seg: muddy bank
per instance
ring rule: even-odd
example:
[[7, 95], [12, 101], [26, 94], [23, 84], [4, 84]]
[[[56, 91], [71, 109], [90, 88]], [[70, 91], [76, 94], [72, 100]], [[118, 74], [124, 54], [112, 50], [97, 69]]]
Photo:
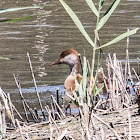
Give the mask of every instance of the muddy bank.
[[[126, 139], [132, 138], [132, 139], [136, 140], [140, 139], [140, 117], [137, 112], [138, 108], [137, 105], [134, 105], [129, 108], [120, 109], [120, 110], [108, 113], [98, 112], [95, 113], [95, 116], [93, 116], [94, 120], [94, 125], [95, 126], [91, 125], [89, 130], [92, 135], [92, 139], [100, 139], [98, 140], [104, 139], [108, 139], [110, 140], [117, 139], [114, 133], [114, 132], [117, 133], [120, 138], [125, 140]], [[74, 139], [76, 140], [83, 139], [82, 134], [82, 127], [84, 127], [84, 125], [82, 126], [81, 120], [79, 116], [75, 114], [75, 116], [67, 116], [66, 118], [59, 120], [55, 120], [57, 121], [50, 120], [39, 123], [30, 124], [22, 123], [20, 127], [19, 126], [16, 130], [10, 131], [10, 129], [6, 136], [6, 139], [32, 139], [36, 140], [51, 139]]]

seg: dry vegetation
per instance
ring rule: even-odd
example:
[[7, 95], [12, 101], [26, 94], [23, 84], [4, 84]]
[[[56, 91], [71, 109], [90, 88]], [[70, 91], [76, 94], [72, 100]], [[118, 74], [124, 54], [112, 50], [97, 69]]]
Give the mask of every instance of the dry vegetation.
[[[54, 139], [58, 140], [65, 139], [93, 139], [98, 140], [111, 139], [140, 139], [140, 117], [138, 113], [138, 105], [136, 104], [134, 95], [132, 95], [132, 92], [137, 95], [136, 101], [139, 97], [137, 93], [139, 92], [137, 87], [140, 82], [134, 83], [131, 74], [128, 53], [127, 54], [125, 68], [124, 72], [120, 61], [116, 57], [115, 53], [111, 59], [110, 54], [107, 59], [107, 64], [108, 76], [105, 76], [102, 67], [99, 72], [99, 75], [103, 77], [104, 83], [107, 93], [106, 98], [99, 98], [96, 104], [92, 110], [83, 108], [85, 107], [82, 103], [76, 108], [80, 110], [80, 114], [72, 114], [66, 115], [64, 109], [57, 104], [59, 104], [58, 97], [59, 93], [57, 91], [57, 102], [53, 96], [51, 96], [52, 98], [51, 110], [48, 106], [42, 107], [40, 98], [38, 92], [37, 87], [29, 54], [28, 55], [30, 66], [36, 89], [41, 108], [42, 114], [41, 118], [36, 109], [33, 110], [27, 103], [22, 94], [20, 83], [17, 76], [14, 75], [15, 79], [21, 98], [26, 116], [25, 120], [16, 109], [11, 100], [10, 95], [5, 93], [1, 88], [0, 91], [1, 98], [0, 107], [0, 123], [1, 139], [32, 139], [36, 140], [43, 139]], [[138, 82], [139, 81], [139, 77], [135, 70], [133, 69]], [[29, 120], [29, 112], [32, 117], [32, 121]], [[139, 62], [138, 64], [138, 70], [139, 68]], [[105, 90], [103, 88], [102, 92]]]

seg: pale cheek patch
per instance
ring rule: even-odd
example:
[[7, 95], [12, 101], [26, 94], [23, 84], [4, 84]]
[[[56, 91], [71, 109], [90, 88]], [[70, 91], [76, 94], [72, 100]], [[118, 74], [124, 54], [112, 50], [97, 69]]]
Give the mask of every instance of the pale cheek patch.
[[64, 59], [65, 62], [69, 64], [74, 65], [74, 64], [77, 59], [77, 57], [73, 54], [69, 54], [71, 55], [66, 56]]

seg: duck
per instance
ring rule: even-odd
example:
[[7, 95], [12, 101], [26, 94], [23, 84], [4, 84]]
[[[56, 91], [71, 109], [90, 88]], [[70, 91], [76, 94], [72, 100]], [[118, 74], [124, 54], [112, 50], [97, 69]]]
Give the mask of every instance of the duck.
[[62, 52], [61, 53], [58, 59], [57, 59], [52, 63], [49, 65], [51, 66], [55, 65], [64, 64], [68, 65], [70, 70], [69, 74], [65, 80], [64, 83], [64, 87], [66, 91], [67, 92], [68, 92], [75, 89], [75, 74], [78, 82], [79, 83], [80, 83], [82, 79], [82, 74], [81, 76], [80, 71], [81, 65], [79, 55], [77, 51], [73, 49], [68, 49], [66, 50], [65, 50]]
[[[69, 66], [70, 72], [68, 76], [65, 80], [64, 85], [64, 87], [66, 91], [67, 92], [71, 91], [70, 92], [75, 89], [75, 74], [79, 85], [82, 79], [82, 75], [80, 73], [80, 68], [82, 72], [82, 66], [81, 61], [79, 55], [79, 53], [74, 49], [67, 49], [63, 51], [62, 51], [58, 59], [56, 59], [52, 64], [51, 62], [50, 66], [62, 64], [65, 64]], [[98, 72], [97, 80], [98, 80], [97, 84], [99, 88], [101, 84], [105, 82], [103, 81], [105, 80], [108, 86], [108, 80], [104, 74], [103, 70], [101, 67]], [[106, 93], [106, 86], [103, 90], [103, 93]], [[88, 78], [88, 82], [90, 81]]]
[[[75, 90], [75, 75], [79, 84], [82, 80], [82, 75], [80, 74], [80, 70], [82, 74], [82, 66], [80, 56], [78, 52], [74, 49], [67, 49], [61, 52], [59, 57], [52, 63], [49, 65], [52, 66], [61, 64], [65, 64], [68, 65], [70, 70], [69, 74], [66, 78], [64, 82], [65, 93], [63, 97], [64, 105], [63, 103], [64, 107], [63, 105], [67, 115], [67, 111], [69, 107], [70, 113], [71, 115], [71, 109], [73, 108], [77, 108], [77, 105], [73, 103], [74, 99], [75, 100], [74, 98], [72, 102], [73, 93], [72, 91]], [[104, 79], [108, 85], [108, 81], [104, 74], [103, 69], [101, 68], [98, 73], [97, 80], [97, 85], [99, 88], [101, 84], [104, 83]], [[87, 82], [87, 90], [90, 82], [90, 79], [88, 77]], [[104, 86], [103, 91], [105, 94], [107, 91], [107, 90], [106, 86]]]

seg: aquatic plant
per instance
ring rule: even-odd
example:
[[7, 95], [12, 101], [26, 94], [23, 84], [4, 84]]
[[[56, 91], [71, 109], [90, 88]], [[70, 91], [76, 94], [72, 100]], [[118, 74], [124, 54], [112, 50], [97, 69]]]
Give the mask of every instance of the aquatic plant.
[[[91, 46], [93, 51], [92, 54], [92, 60], [91, 67], [89, 64], [85, 56], [83, 59], [83, 78], [81, 83], [79, 84], [75, 77], [76, 89], [73, 93], [75, 99], [74, 102], [76, 102], [78, 105], [82, 120], [84, 123], [85, 130], [87, 139], [90, 139], [89, 128], [90, 120], [92, 123], [92, 118], [91, 116], [94, 105], [95, 105], [94, 102], [93, 98], [100, 93], [100, 92], [103, 88], [103, 83], [99, 88], [97, 85], [97, 77], [99, 69], [100, 56], [102, 51], [102, 48], [106, 47], [118, 42], [123, 39], [127, 37], [136, 33], [138, 29], [138, 28], [130, 30], [118, 36], [112, 40], [102, 45], [101, 45], [99, 36], [99, 30], [101, 30], [108, 20], [118, 5], [120, 1], [121, 0], [114, 0], [114, 1], [107, 10], [104, 14], [102, 18], [101, 16], [101, 12], [102, 8], [104, 5], [104, 0], [99, 0], [98, 6], [98, 10], [92, 0], [85, 0], [88, 5], [93, 13], [96, 17], [97, 21], [96, 23], [96, 27], [94, 30], [94, 39], [91, 39], [89, 35], [86, 31], [84, 27], [78, 17], [75, 13], [64, 1], [65, 0], [60, 0], [61, 3], [66, 11], [74, 22], [77, 27]], [[95, 57], [98, 53], [98, 55], [97, 69], [95, 69]], [[90, 80], [89, 84], [87, 89], [87, 81], [90, 79]], [[115, 134], [118, 139], [120, 139], [118, 135], [116, 134]], [[94, 75], [95, 70], [96, 70], [96, 74]]]

